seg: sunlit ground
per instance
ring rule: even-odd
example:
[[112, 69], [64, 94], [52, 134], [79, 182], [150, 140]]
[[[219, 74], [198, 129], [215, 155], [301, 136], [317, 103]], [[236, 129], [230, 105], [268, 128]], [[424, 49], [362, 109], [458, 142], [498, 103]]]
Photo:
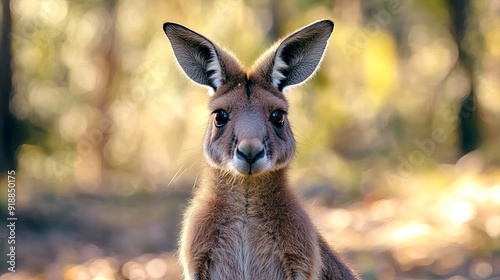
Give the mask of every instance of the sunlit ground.
[[[500, 180], [500, 169], [492, 169], [479, 173], [462, 172], [459, 165], [445, 165], [439, 167], [439, 172], [428, 172], [411, 175], [384, 193], [373, 191], [358, 201], [351, 204], [346, 203], [332, 208], [329, 204], [332, 194], [314, 195], [304, 193], [311, 198], [304, 202], [317, 226], [333, 247], [342, 252], [365, 279], [498, 279], [500, 275]], [[181, 279], [181, 269], [173, 249], [162, 252], [158, 248], [174, 248], [180, 213], [186, 203], [187, 194], [160, 192], [102, 199], [97, 196], [67, 195], [64, 199], [45, 194], [32, 202], [37, 204], [38, 213], [29, 213], [24, 219], [31, 223], [39, 216], [57, 225], [35, 231], [19, 233], [19, 273], [2, 275], [0, 280], [13, 279]], [[334, 198], [346, 196], [341, 194], [333, 194]], [[37, 225], [30, 225], [31, 231]], [[61, 219], [67, 221], [51, 221]]]

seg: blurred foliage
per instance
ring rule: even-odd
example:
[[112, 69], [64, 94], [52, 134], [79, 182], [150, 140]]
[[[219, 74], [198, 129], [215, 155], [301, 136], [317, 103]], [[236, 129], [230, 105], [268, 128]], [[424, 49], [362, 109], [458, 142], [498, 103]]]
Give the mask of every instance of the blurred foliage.
[[[237, 54], [242, 63], [248, 66], [275, 40], [274, 31], [281, 36], [320, 18], [332, 18], [336, 26], [320, 70], [315, 78], [287, 94], [291, 105], [290, 117], [298, 143], [298, 152], [291, 174], [295, 186], [306, 197], [314, 218], [333, 246], [343, 250], [365, 279], [492, 279], [500, 277], [500, 78], [500, 0], [470, 1], [469, 28], [458, 45], [476, 60], [471, 78], [461, 64], [457, 64], [459, 49], [452, 34], [449, 1], [360, 0], [312, 1], [259, 0], [117, 1], [11, 0], [14, 93], [10, 108], [23, 125], [27, 140], [17, 149], [18, 171], [18, 200], [25, 223], [17, 235], [30, 246], [20, 247], [19, 273], [3, 275], [2, 279], [180, 279], [180, 270], [173, 254], [180, 216], [201, 167], [201, 145], [208, 113], [206, 91], [186, 79], [176, 65], [171, 48], [161, 28], [164, 21], [178, 22], [197, 31]], [[476, 94], [484, 141], [479, 149], [461, 156], [457, 129], [461, 103], [473, 86]]]

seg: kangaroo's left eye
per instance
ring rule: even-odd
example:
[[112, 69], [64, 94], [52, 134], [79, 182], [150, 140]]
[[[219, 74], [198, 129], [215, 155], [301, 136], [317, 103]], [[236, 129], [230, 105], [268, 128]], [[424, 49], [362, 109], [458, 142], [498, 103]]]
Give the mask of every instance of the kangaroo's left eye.
[[280, 128], [284, 126], [285, 120], [285, 114], [287, 113], [281, 110], [274, 110], [271, 114], [269, 118], [269, 120], [275, 127]]
[[227, 112], [223, 110], [219, 109], [214, 112], [215, 116], [215, 126], [218, 128], [220, 128], [224, 126], [229, 120], [229, 116]]

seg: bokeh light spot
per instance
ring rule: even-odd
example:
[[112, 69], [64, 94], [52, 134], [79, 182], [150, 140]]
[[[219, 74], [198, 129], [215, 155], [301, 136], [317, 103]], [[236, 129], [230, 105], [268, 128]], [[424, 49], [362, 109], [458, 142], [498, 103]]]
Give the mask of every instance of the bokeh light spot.
[[487, 218], [485, 225], [485, 229], [487, 234], [493, 238], [496, 238], [500, 236], [500, 216], [494, 215], [496, 216], [491, 216]]
[[149, 276], [153, 278], [160, 278], [164, 276], [167, 271], [167, 266], [164, 260], [163, 260], [159, 258], [156, 258], [151, 260], [146, 264], [145, 269], [148, 275]]
[[483, 261], [478, 261], [471, 264], [470, 273], [475, 279], [485, 279], [489, 277], [493, 271], [492, 265], [490, 263]]

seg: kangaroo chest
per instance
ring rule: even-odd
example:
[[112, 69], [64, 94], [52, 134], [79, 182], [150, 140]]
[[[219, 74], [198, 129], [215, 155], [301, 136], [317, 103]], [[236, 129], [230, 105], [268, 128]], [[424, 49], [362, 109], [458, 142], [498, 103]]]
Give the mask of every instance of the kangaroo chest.
[[[212, 248], [211, 257], [213, 264], [211, 267], [211, 275], [218, 275], [213, 279], [285, 279], [280, 256], [279, 241], [274, 230], [274, 222], [271, 216], [267, 215], [265, 209], [252, 203], [252, 201], [247, 200], [240, 205], [230, 207], [223, 215], [225, 220], [222, 223], [215, 246]], [[235, 278], [235, 274], [240, 276]]]

